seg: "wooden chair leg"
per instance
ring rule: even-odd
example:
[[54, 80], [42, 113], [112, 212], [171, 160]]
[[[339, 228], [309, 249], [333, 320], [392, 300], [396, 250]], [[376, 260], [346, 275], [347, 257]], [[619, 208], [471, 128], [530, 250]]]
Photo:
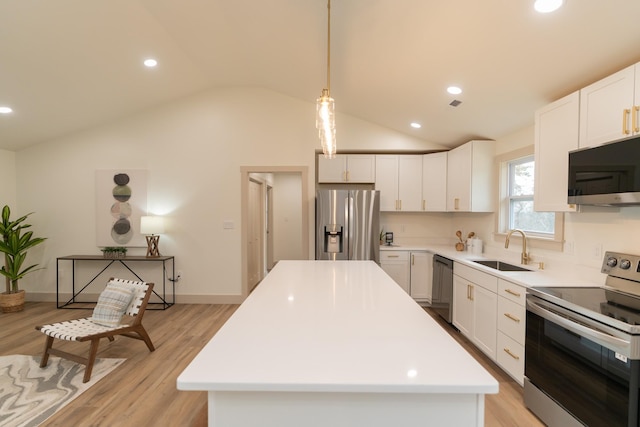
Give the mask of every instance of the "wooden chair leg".
[[52, 346], [54, 339], [53, 337], [47, 335], [46, 338], [44, 351], [41, 359], [40, 366], [42, 368], [46, 367], [48, 362], [49, 356], [49, 350]]
[[93, 367], [97, 354], [99, 343], [99, 339], [92, 339], [88, 358], [84, 376], [83, 383], [87, 383], [90, 379]]
[[136, 328], [136, 331], [146, 344], [148, 348], [151, 352], [155, 351], [155, 348], [150, 338], [150, 337], [142, 325], [138, 325], [140, 327]]

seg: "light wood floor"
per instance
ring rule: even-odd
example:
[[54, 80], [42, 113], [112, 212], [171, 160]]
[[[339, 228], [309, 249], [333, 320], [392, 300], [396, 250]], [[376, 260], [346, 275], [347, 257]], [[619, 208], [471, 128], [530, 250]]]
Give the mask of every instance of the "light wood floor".
[[[178, 304], [164, 311], [146, 311], [143, 322], [157, 350], [150, 354], [143, 342], [119, 337], [113, 343], [103, 340], [97, 357], [127, 358], [126, 362], [52, 417], [42, 426], [113, 426], [207, 426], [207, 397], [205, 392], [186, 392], [176, 390], [176, 379], [187, 365], [233, 313], [238, 305], [182, 305]], [[35, 325], [89, 316], [90, 310], [56, 309], [54, 303], [28, 303], [22, 313], [0, 314], [0, 355], [20, 354], [40, 355], [44, 344], [44, 335], [34, 329]], [[472, 346], [448, 324], [441, 323], [500, 382], [500, 394], [486, 396], [486, 427], [543, 426], [524, 406], [521, 387]], [[87, 349], [87, 344], [63, 343], [67, 350]]]

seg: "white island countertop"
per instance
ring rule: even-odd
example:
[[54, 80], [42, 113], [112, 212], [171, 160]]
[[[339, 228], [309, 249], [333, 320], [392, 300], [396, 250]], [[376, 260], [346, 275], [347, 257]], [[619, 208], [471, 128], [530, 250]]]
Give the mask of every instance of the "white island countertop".
[[[436, 394], [473, 396], [474, 405], [483, 404], [483, 395], [498, 393], [498, 382], [451, 337], [376, 264], [370, 261], [280, 261], [177, 379], [179, 390], [209, 390], [209, 409], [210, 425], [225, 425], [211, 423], [222, 403], [215, 400], [227, 391], [236, 397], [244, 392], [285, 392], [286, 400], [307, 392], [314, 396], [335, 394], [355, 396], [372, 393], [388, 396], [392, 394]], [[264, 402], [263, 395], [257, 401]]]

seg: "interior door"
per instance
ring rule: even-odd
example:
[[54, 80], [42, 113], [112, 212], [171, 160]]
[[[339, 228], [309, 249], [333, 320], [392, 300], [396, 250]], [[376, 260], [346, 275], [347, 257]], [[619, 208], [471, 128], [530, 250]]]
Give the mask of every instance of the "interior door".
[[267, 270], [269, 271], [273, 268], [274, 264], [274, 231], [273, 208], [273, 187], [268, 185], [266, 195], [266, 231], [265, 229], [267, 245], [266, 246], [266, 262]]
[[248, 291], [252, 290], [263, 278], [263, 249], [264, 245], [263, 234], [263, 215], [264, 211], [263, 192], [263, 185], [259, 182], [249, 178], [248, 228], [247, 237], [247, 250], [248, 272], [247, 278], [248, 282]]

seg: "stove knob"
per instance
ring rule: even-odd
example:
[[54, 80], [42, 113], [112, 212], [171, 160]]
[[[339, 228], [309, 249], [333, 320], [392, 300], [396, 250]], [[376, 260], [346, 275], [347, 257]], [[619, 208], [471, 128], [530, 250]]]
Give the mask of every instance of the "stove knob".
[[631, 266], [631, 262], [627, 259], [622, 259], [620, 262], [620, 268], [626, 270], [630, 268]]
[[614, 257], [609, 257], [607, 260], [606, 264], [610, 267], [615, 267], [617, 264], [617, 259]]

